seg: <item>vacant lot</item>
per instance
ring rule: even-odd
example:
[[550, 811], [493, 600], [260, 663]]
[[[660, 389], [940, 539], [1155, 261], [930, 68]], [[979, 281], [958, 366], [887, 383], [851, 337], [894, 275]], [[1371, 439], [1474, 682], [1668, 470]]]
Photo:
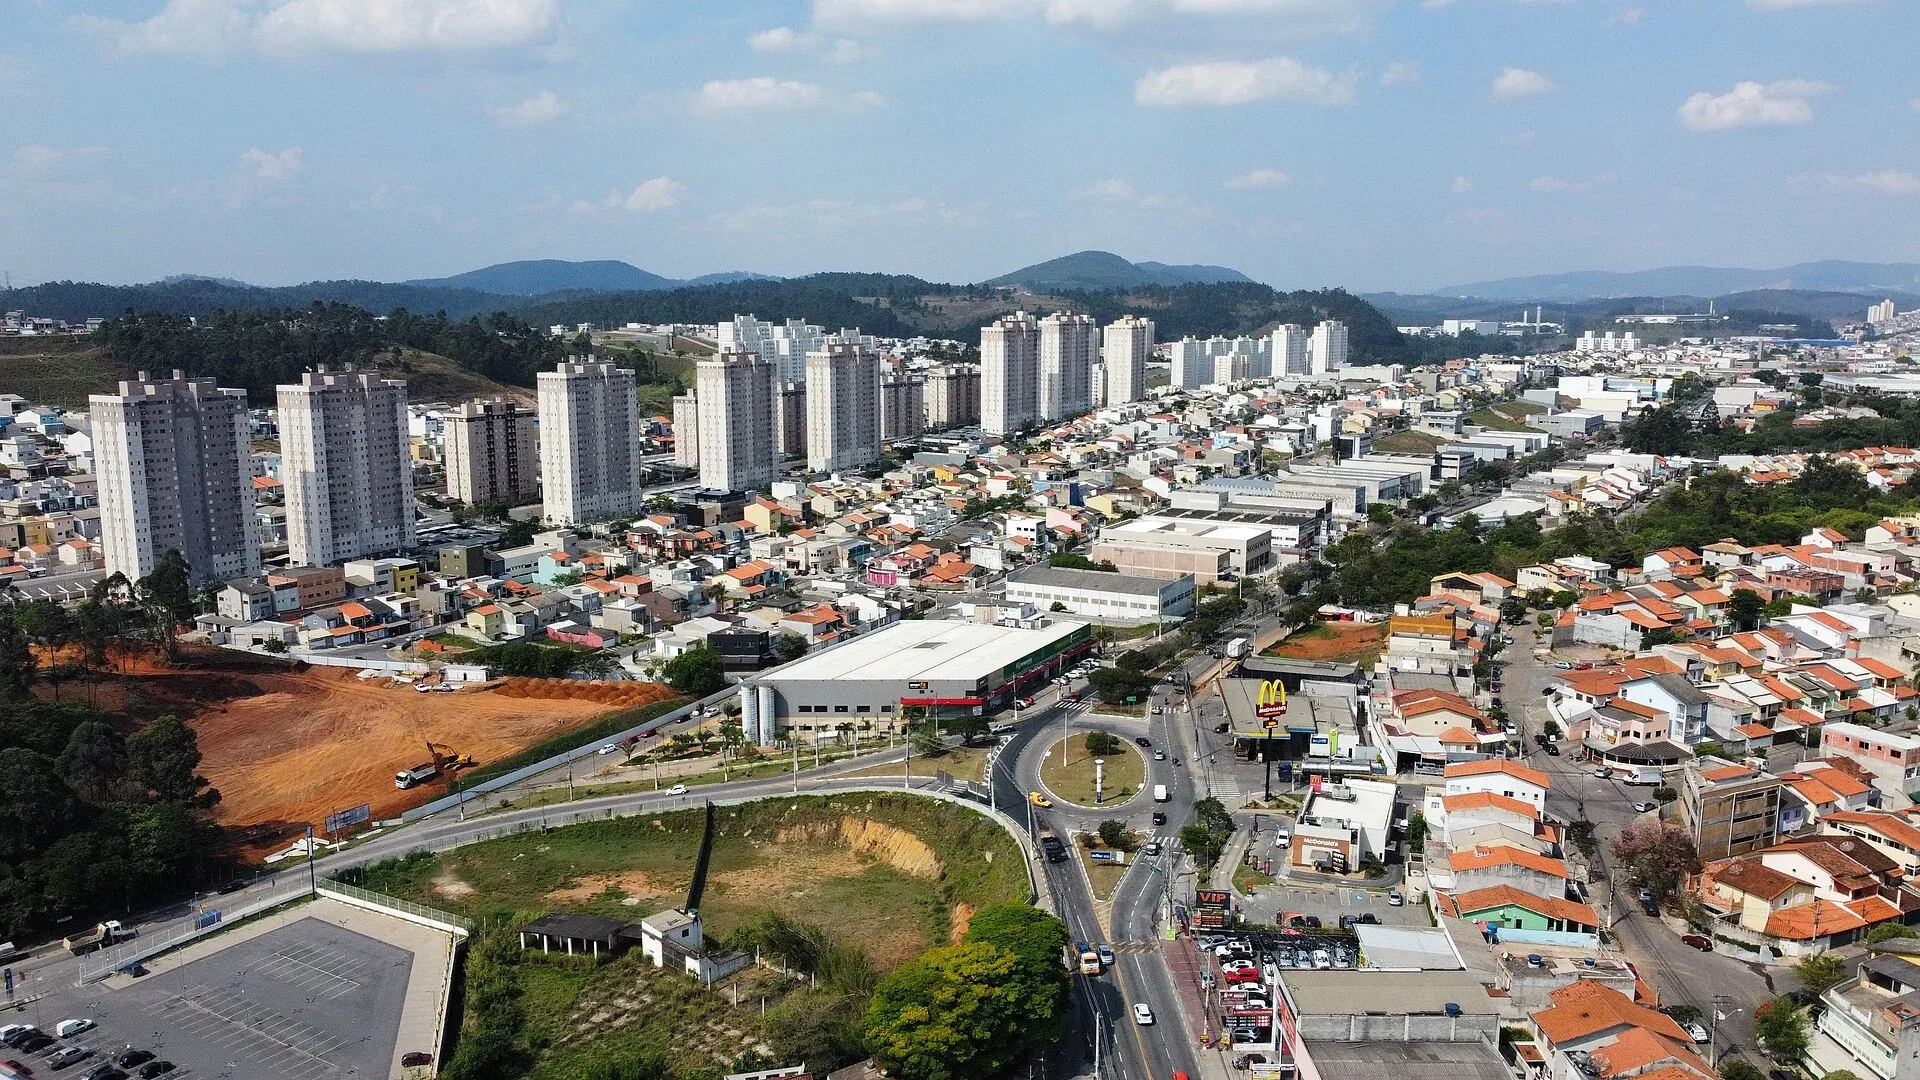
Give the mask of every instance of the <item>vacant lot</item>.
[[1327, 662], [1354, 664], [1370, 668], [1378, 659], [1383, 650], [1389, 627], [1386, 621], [1372, 623], [1348, 622], [1317, 622], [1291, 635], [1279, 644], [1265, 651], [1270, 655]]
[[1466, 419], [1470, 423], [1494, 430], [1517, 432], [1533, 432], [1538, 430], [1529, 426], [1527, 422], [1532, 415], [1546, 411], [1543, 406], [1525, 400], [1497, 403], [1469, 413]]
[[1447, 441], [1444, 437], [1430, 432], [1409, 430], [1399, 432], [1374, 440], [1373, 446], [1377, 451], [1391, 453], [1429, 454]]

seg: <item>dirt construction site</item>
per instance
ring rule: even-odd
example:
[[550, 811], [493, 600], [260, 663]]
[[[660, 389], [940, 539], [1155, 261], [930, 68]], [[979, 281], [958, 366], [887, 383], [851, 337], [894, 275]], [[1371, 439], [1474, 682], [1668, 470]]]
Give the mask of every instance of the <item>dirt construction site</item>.
[[195, 650], [180, 667], [168, 667], [144, 658], [116, 657], [114, 673], [125, 678], [65, 689], [64, 697], [85, 698], [134, 722], [173, 712], [195, 729], [202, 754], [201, 771], [223, 795], [214, 815], [221, 825], [239, 828], [249, 848], [322, 824], [327, 814], [369, 802], [374, 820], [393, 815], [446, 793], [445, 781], [431, 780], [405, 791], [395, 787], [394, 774], [429, 760], [429, 741], [482, 767], [615, 711], [673, 696], [670, 688], [650, 683], [601, 683], [516, 679], [452, 693], [421, 693], [385, 678], [363, 680], [355, 669], [305, 668], [242, 656], [231, 661], [217, 650]]

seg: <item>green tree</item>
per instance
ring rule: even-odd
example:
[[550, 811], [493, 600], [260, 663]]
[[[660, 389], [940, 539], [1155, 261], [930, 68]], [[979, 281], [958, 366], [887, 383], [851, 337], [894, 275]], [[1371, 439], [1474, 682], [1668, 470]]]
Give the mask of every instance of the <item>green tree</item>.
[[726, 684], [719, 655], [703, 644], [668, 660], [662, 671], [663, 681], [681, 693], [703, 698], [719, 690]]
[[1181, 847], [1198, 861], [1201, 865], [1209, 867], [1218, 860], [1224, 850], [1225, 838], [1202, 825], [1190, 824], [1181, 828], [1179, 835]]
[[128, 739], [126, 746], [130, 780], [138, 790], [148, 793], [156, 801], [197, 809], [209, 809], [219, 802], [220, 794], [197, 770], [201, 757], [194, 731], [176, 716], [164, 714]]
[[1756, 1036], [1769, 1054], [1779, 1059], [1794, 1059], [1804, 1052], [1809, 1043], [1809, 1028], [1805, 1013], [1789, 998], [1783, 996], [1763, 1004], [1754, 1012], [1754, 1028]]
[[807, 653], [809, 645], [806, 639], [797, 633], [784, 632], [773, 643], [775, 657], [781, 663], [787, 663], [798, 659]]
[[1806, 988], [1816, 993], [1821, 993], [1844, 980], [1847, 976], [1846, 962], [1833, 953], [1820, 953], [1805, 958], [1794, 965], [1795, 974]]
[[195, 614], [191, 584], [191, 571], [184, 557], [176, 549], [167, 549], [152, 572], [138, 582], [138, 594], [152, 621], [156, 638], [169, 662], [176, 661], [178, 656], [177, 629], [179, 625], [190, 622]]
[[1102, 667], [1089, 674], [1088, 681], [1092, 691], [1104, 701], [1111, 703], [1124, 703], [1129, 697], [1140, 701], [1151, 694], [1154, 681], [1150, 675], [1118, 667]]
[[1743, 1059], [1733, 1059], [1720, 1063], [1719, 1070], [1722, 1080], [1767, 1080], [1766, 1076], [1758, 1067]]
[[902, 965], [880, 982], [862, 1024], [865, 1041], [876, 1061], [901, 1080], [985, 1080], [1019, 1059], [1031, 1047], [1057, 1039], [1058, 1022], [1046, 1023], [1046, 1014], [1058, 1003], [1034, 1001], [1024, 991], [1019, 955], [986, 942], [965, 942], [931, 951]]
[[1117, 850], [1130, 850], [1132, 834], [1124, 821], [1109, 819], [1101, 821], [1098, 827], [1098, 834], [1104, 846]]
[[95, 806], [105, 806], [115, 802], [122, 792], [130, 769], [126, 741], [112, 724], [95, 720], [84, 722], [75, 727], [55, 764], [59, 776], [82, 799]]
[[1120, 738], [1106, 731], [1089, 731], [1085, 737], [1085, 747], [1088, 753], [1097, 757], [1107, 757], [1123, 752], [1124, 744]]
[[31, 697], [31, 686], [37, 670], [29, 638], [16, 621], [15, 612], [9, 607], [0, 607], [0, 702], [23, 701]]
[[1428, 824], [1423, 812], [1415, 811], [1409, 818], [1404, 837], [1407, 851], [1412, 852], [1422, 852], [1428, 831]]
[[58, 778], [53, 760], [26, 748], [0, 749], [0, 864], [23, 865], [69, 828], [77, 807], [71, 794]]
[[1914, 928], [1896, 922], [1883, 922], [1873, 927], [1865, 937], [1866, 944], [1875, 944], [1890, 940], [1915, 937], [1920, 935]]

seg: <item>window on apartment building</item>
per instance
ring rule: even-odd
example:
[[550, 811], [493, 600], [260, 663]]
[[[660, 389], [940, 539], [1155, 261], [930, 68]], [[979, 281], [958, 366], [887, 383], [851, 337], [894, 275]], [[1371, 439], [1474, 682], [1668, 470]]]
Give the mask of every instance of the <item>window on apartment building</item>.
[[836, 713], [847, 713], [850, 711], [849, 706], [843, 705], [835, 705], [832, 710]]

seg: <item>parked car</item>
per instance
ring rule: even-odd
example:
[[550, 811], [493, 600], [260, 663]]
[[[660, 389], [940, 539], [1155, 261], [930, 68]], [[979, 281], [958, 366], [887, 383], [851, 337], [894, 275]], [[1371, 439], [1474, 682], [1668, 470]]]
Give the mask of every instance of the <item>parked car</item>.
[[139, 1049], [129, 1048], [115, 1058], [113, 1063], [122, 1068], [132, 1068], [154, 1060], [156, 1055], [149, 1051]]
[[48, 1063], [53, 1069], [58, 1070], [64, 1069], [81, 1061], [91, 1056], [94, 1052], [91, 1048], [83, 1046], [69, 1046], [51, 1055], [48, 1059]]
[[[174, 1071], [176, 1066], [168, 1060], [157, 1060], [146, 1064], [140, 1068], [137, 1074], [143, 1080], [153, 1080]], [[427, 1055], [417, 1052], [413, 1052], [406, 1057], [421, 1057], [426, 1059], [418, 1064], [428, 1064], [431, 1060], [431, 1055]], [[403, 1058], [404, 1066], [408, 1058]]]
[[60, 1021], [55, 1028], [54, 1034], [62, 1038], [68, 1038], [89, 1030], [95, 1027], [95, 1022], [88, 1018], [74, 1018]]
[[1261, 976], [1257, 969], [1249, 967], [1222, 972], [1222, 977], [1227, 984], [1259, 983]]
[[1682, 936], [1683, 943], [1700, 951], [1713, 951], [1713, 942], [1709, 937], [1699, 934], [1687, 934]]
[[1316, 969], [1326, 969], [1332, 967], [1332, 957], [1327, 949], [1317, 949], [1312, 954], [1312, 966]]
[[1140, 1026], [1151, 1026], [1154, 1022], [1154, 1015], [1150, 1007], [1145, 1003], [1135, 1003], [1132, 1008], [1136, 1024]]
[[1404, 906], [1405, 900], [1403, 894], [1396, 889], [1389, 891], [1387, 901], [1389, 905], [1395, 907]]
[[1611, 770], [1605, 765], [1595, 767], [1592, 771], [1592, 775], [1601, 779], [1607, 779], [1611, 778]]
[[1223, 722], [1215, 726], [1214, 730], [1216, 734], [1225, 734], [1231, 730], [1231, 722]]
[[110, 1063], [102, 1063], [91, 1068], [81, 1075], [80, 1080], [127, 1080], [127, 1074]]
[[1359, 915], [1357, 919], [1357, 924], [1372, 925], [1379, 925], [1379, 918], [1373, 912], [1366, 912]]
[[26, 1053], [38, 1053], [55, 1044], [56, 1040], [44, 1032], [34, 1031], [27, 1035], [18, 1042], [16, 1048]]
[[1710, 1041], [1710, 1035], [1706, 1028], [1697, 1023], [1685, 1024], [1685, 1029], [1694, 1043], [1703, 1044]]
[[1642, 800], [1632, 804], [1632, 809], [1637, 813], [1650, 813], [1658, 810], [1658, 804], [1649, 800]]

